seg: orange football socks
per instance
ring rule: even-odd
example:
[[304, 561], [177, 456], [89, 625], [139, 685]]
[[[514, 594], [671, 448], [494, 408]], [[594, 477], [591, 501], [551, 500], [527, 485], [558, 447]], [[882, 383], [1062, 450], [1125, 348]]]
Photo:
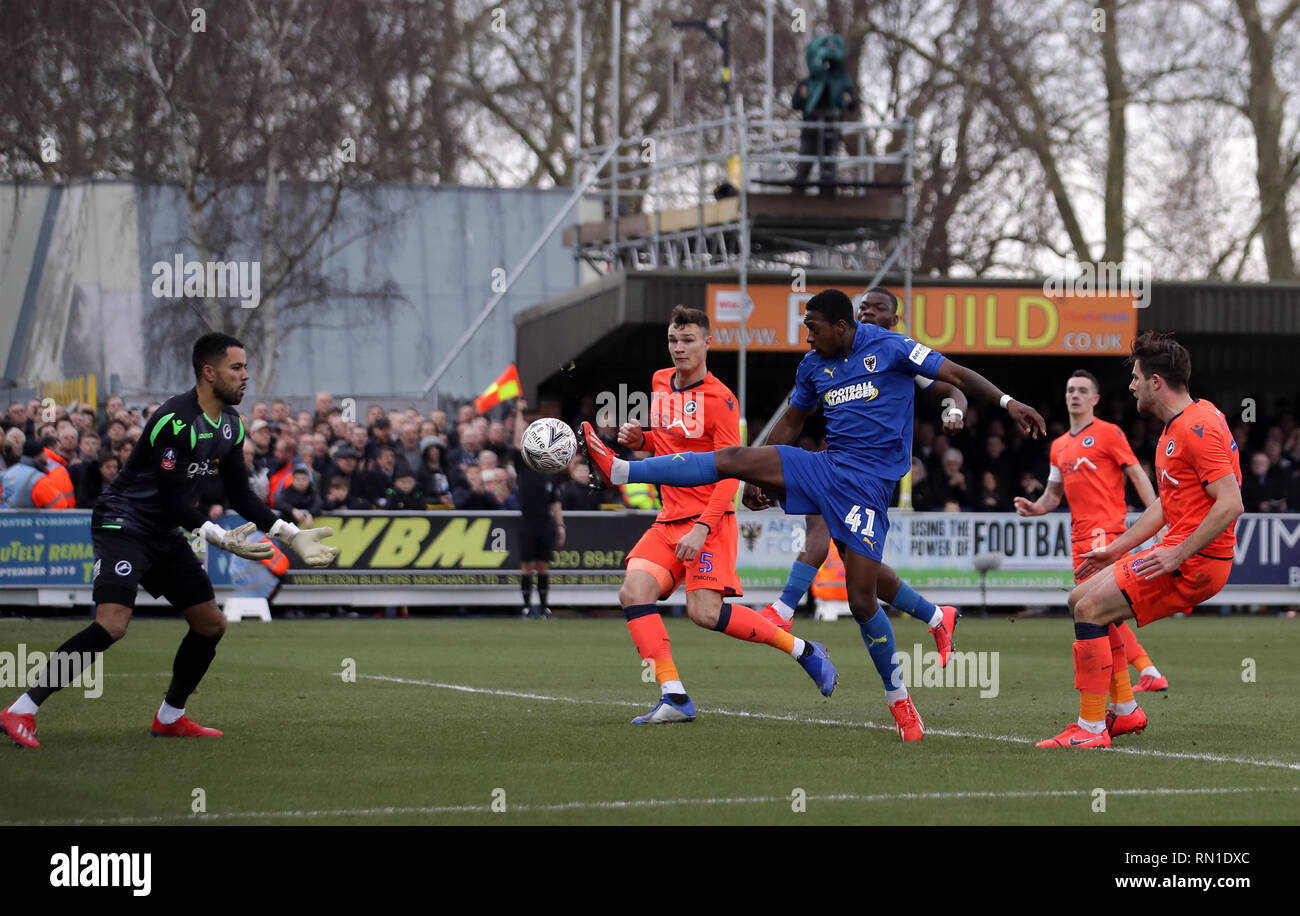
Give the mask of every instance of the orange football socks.
[[643, 660], [649, 660], [653, 664], [655, 677], [661, 688], [668, 682], [680, 682], [679, 675], [672, 658], [669, 638], [660, 615], [654, 605], [636, 605], [624, 609], [628, 628], [638, 652]]
[[1108, 628], [1109, 643], [1111, 648], [1112, 662], [1109, 691], [1110, 702], [1114, 704], [1122, 704], [1134, 702], [1134, 697], [1128, 667], [1125, 641], [1118, 625], [1111, 624]]
[[780, 629], [771, 621], [749, 607], [733, 604], [722, 604], [716, 629], [737, 639], [769, 645], [788, 654], [794, 655], [795, 639], [791, 634]]
[[1123, 641], [1126, 657], [1126, 663], [1132, 665], [1140, 672], [1155, 666], [1141, 645], [1132, 629], [1124, 620], [1114, 625]]
[[[1073, 684], [1080, 692], [1080, 719], [1086, 722], [1096, 723], [1105, 721], [1107, 696], [1111, 679], [1112, 655], [1110, 643], [1105, 627], [1095, 626], [1102, 634], [1096, 637], [1076, 639], [1073, 645], [1075, 679]], [[1094, 626], [1089, 624], [1076, 624], [1076, 632], [1081, 628]]]

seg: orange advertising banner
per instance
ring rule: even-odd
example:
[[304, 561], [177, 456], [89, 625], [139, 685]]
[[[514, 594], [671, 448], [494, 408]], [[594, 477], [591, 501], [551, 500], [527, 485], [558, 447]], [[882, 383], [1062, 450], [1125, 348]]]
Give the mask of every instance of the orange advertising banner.
[[[979, 288], [914, 286], [911, 304], [903, 309], [904, 318], [895, 329], [942, 353], [1009, 353], [1040, 355], [1066, 354], [1125, 355], [1137, 330], [1135, 295], [1113, 294], [1048, 296], [1034, 288]], [[797, 293], [785, 285], [749, 285], [745, 332], [748, 350], [804, 352], [807, 348], [802, 320], [806, 301], [825, 287], [812, 287]], [[714, 348], [733, 352], [739, 348], [741, 299], [738, 286], [709, 284], [707, 293]], [[889, 287], [901, 300], [902, 288]], [[861, 294], [854, 295], [855, 307]]]

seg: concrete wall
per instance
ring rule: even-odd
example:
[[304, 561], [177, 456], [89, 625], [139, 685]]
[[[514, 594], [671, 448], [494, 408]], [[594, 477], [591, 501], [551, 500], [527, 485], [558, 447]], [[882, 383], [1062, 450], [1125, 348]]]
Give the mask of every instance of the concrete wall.
[[[299, 310], [284, 331], [274, 392], [256, 388], [262, 340], [250, 335], [251, 396], [286, 395], [297, 401], [321, 389], [342, 396], [394, 396], [409, 400], [492, 295], [493, 269], [513, 267], [566, 200], [568, 191], [391, 185], [345, 192], [335, 223], [318, 244], [325, 255], [315, 275], [327, 277], [329, 290]], [[155, 262], [197, 258], [181, 193], [175, 187], [111, 181], [65, 185], [0, 185], [0, 355], [7, 377], [27, 383], [95, 372], [100, 378], [100, 392], [108, 393], [111, 375], [128, 394], [172, 394], [192, 384], [188, 351], [199, 328], [200, 302], [190, 299], [159, 298], [152, 293]], [[464, 399], [480, 393], [515, 358], [514, 314], [574, 286], [575, 264], [556, 234], [444, 376], [438, 393]], [[379, 287], [391, 283], [394, 294], [380, 307], [368, 306], [350, 293]], [[263, 254], [249, 243], [226, 256], [259, 261]], [[251, 187], [238, 190], [254, 202], [262, 188]], [[239, 313], [238, 301], [222, 301], [222, 310]], [[255, 223], [237, 237], [256, 239]]]

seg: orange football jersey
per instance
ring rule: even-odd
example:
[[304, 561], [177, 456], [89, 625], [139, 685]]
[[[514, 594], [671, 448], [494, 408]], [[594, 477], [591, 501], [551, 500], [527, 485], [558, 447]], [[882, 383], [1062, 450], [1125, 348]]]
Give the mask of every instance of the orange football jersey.
[[1126, 527], [1125, 481], [1123, 470], [1126, 466], [1137, 465], [1138, 461], [1120, 427], [1106, 421], [1095, 419], [1077, 433], [1067, 433], [1054, 440], [1050, 448], [1050, 463], [1060, 476], [1072, 518], [1072, 540], [1095, 537], [1098, 530], [1111, 534], [1122, 533]]
[[[699, 382], [680, 390], [673, 388], [674, 368], [658, 370], [653, 376], [650, 426], [644, 430], [646, 440], [644, 449], [662, 455], [684, 452], [708, 452], [740, 444], [739, 423], [739, 404], [734, 394], [710, 372]], [[667, 522], [697, 517], [713, 530], [724, 514], [734, 511], [733, 500], [739, 484], [738, 480], [729, 479], [697, 487], [660, 486], [662, 508], [657, 520]]]
[[[1238, 487], [1242, 482], [1238, 447], [1230, 432], [1224, 415], [1208, 400], [1196, 399], [1164, 426], [1156, 452], [1157, 486], [1165, 520], [1170, 529], [1162, 545], [1172, 546], [1182, 542], [1200, 525], [1213, 505], [1213, 499], [1206, 493], [1206, 485], [1227, 475], [1233, 475]], [[1201, 551], [1204, 556], [1221, 559], [1233, 557], [1235, 542], [1235, 521]]]

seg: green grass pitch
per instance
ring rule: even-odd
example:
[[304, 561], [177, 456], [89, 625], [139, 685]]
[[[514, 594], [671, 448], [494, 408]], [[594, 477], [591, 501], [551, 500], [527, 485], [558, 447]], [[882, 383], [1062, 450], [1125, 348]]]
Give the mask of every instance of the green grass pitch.
[[[179, 620], [136, 620], [126, 640], [105, 656], [103, 696], [89, 700], [74, 686], [53, 698], [38, 717], [42, 750], [0, 746], [0, 824], [496, 824], [1255, 824], [1300, 822], [1300, 735], [1293, 722], [1300, 705], [1300, 622], [1276, 617], [1222, 618], [1203, 612], [1189, 619], [1162, 621], [1139, 635], [1172, 684], [1170, 692], [1139, 697], [1152, 722], [1146, 734], [1119, 739], [1112, 751], [1036, 750], [1032, 741], [1057, 733], [1078, 711], [1070, 664], [1071, 631], [1066, 619], [962, 619], [957, 649], [999, 653], [997, 697], [980, 698], [980, 687], [915, 686], [913, 692], [929, 733], [921, 744], [901, 744], [854, 623], [796, 620], [796, 633], [825, 642], [842, 675], [834, 697], [824, 700], [793, 660], [765, 646], [748, 645], [669, 618], [675, 659], [700, 713], [695, 723], [635, 728], [628, 721], [656, 700], [621, 619], [242, 622], [232, 625], [189, 711], [198, 720], [227, 732], [221, 740], [154, 739], [147, 733], [184, 626]], [[50, 650], [82, 625], [79, 621], [0, 621], [0, 650]], [[910, 618], [894, 619], [900, 650], [934, 646], [924, 627]], [[355, 660], [356, 681], [344, 680], [345, 659]]]

